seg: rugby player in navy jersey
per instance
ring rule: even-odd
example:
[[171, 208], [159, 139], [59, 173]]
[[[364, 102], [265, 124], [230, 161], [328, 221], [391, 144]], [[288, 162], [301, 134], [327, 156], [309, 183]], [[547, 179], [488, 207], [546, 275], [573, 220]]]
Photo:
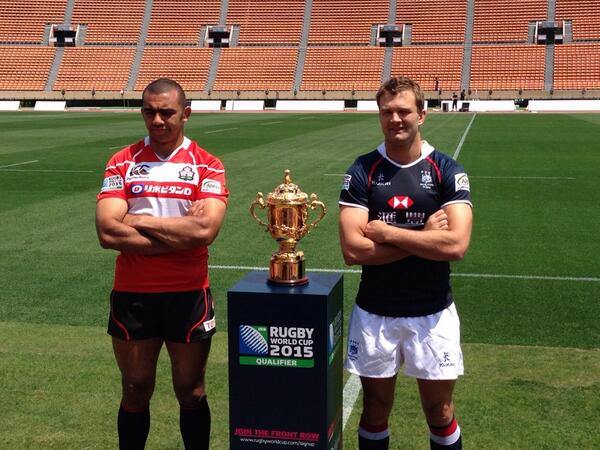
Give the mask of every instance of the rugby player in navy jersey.
[[[460, 165], [421, 139], [420, 128], [426, 117], [423, 94], [418, 84], [408, 78], [398, 77], [389, 80], [381, 86], [376, 96], [384, 142], [371, 152], [357, 158], [345, 175], [340, 196], [340, 241], [345, 262], [349, 265], [362, 265], [362, 276], [350, 320], [345, 367], [352, 373], [360, 376], [363, 390], [363, 407], [358, 432], [359, 450], [389, 449], [388, 419], [392, 408], [397, 374], [403, 365], [405, 375], [416, 379], [429, 434], [431, 449], [461, 449], [461, 431], [454, 415], [453, 390], [458, 376], [463, 374], [462, 352], [460, 346], [460, 327], [450, 285], [450, 261], [463, 259], [469, 245], [472, 225], [472, 212], [468, 176]], [[392, 448], [402, 448], [401, 442], [395, 442]]]
[[225, 181], [225, 172], [221, 161], [184, 136], [184, 126], [191, 112], [180, 85], [171, 79], [158, 79], [148, 85], [143, 93], [142, 114], [149, 136], [115, 153], [107, 164], [103, 186], [97, 198], [96, 221], [98, 236], [102, 247], [118, 250], [113, 288], [111, 295], [108, 332], [112, 337], [114, 353], [121, 373], [122, 393], [117, 423], [120, 450], [140, 450], [144, 448], [150, 427], [150, 400], [154, 390], [157, 362], [162, 346], [166, 346], [171, 361], [173, 386], [180, 406], [180, 430], [186, 450], [205, 450], [209, 448], [210, 412], [205, 391], [205, 372], [212, 336], [215, 332], [215, 319], [208, 275], [208, 247], [217, 236], [225, 215], [228, 193]]

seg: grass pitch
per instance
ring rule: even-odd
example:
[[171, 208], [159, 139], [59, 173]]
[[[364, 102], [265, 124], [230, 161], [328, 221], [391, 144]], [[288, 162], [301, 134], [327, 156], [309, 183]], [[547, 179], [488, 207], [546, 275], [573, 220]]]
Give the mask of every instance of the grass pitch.
[[[600, 199], [596, 170], [599, 163], [600, 115], [552, 114], [476, 115], [462, 146], [458, 147], [473, 116], [469, 114], [430, 114], [422, 131], [427, 141], [451, 156], [455, 154], [470, 174], [475, 216], [472, 244], [466, 259], [453, 265], [453, 287], [462, 321], [466, 374], [456, 386], [457, 413], [467, 447], [482, 449], [594, 448], [600, 439], [597, 423], [600, 418], [600, 301], [600, 240], [596, 239]], [[146, 134], [139, 114], [121, 113], [0, 113], [0, 190], [1, 258], [2, 288], [0, 292], [0, 404], [0, 448], [97, 449], [116, 448], [115, 425], [119, 391], [118, 373], [104, 329], [115, 254], [98, 246], [93, 225], [95, 197], [102, 181], [104, 165], [112, 153]], [[222, 159], [226, 167], [231, 195], [225, 226], [211, 249], [211, 266], [265, 267], [276, 244], [249, 216], [248, 209], [258, 190], [266, 194], [282, 181], [284, 168], [292, 169], [292, 179], [306, 192], [316, 192], [329, 208], [328, 216], [299, 246], [306, 252], [308, 268], [344, 270], [337, 235], [337, 198], [343, 173], [355, 157], [374, 148], [382, 138], [374, 114], [231, 114], [193, 114], [185, 134]], [[211, 268], [211, 278], [217, 302], [218, 328], [209, 363], [208, 387], [213, 416], [212, 448], [219, 450], [228, 448], [226, 293], [248, 270]], [[428, 449], [427, 433], [413, 380], [399, 377], [396, 404], [391, 420], [394, 447], [406, 449]], [[163, 354], [152, 405], [152, 427], [147, 449], [180, 449], [176, 401], [171, 391], [168, 362]], [[344, 449], [356, 449], [355, 431], [360, 407], [360, 399], [345, 428]], [[349, 313], [359, 278], [357, 274], [345, 273], [345, 316]]]

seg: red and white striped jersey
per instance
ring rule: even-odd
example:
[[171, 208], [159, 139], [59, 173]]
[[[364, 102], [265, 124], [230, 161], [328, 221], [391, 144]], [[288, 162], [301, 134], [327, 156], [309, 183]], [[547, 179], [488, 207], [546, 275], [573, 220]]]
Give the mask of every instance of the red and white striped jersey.
[[[181, 146], [173, 151], [168, 158], [162, 159], [152, 151], [148, 137], [117, 152], [108, 162], [101, 191], [97, 197], [98, 201], [104, 198], [115, 197], [124, 199], [129, 205], [128, 213], [149, 215], [157, 217], [183, 217], [194, 201], [206, 198], [216, 198], [226, 203], [229, 193], [226, 185], [224, 168], [220, 160], [207, 152], [186, 137]], [[157, 255], [144, 255], [122, 252], [117, 256], [115, 273], [114, 290], [130, 292], [174, 292], [195, 290], [208, 287], [208, 251], [207, 246]]]

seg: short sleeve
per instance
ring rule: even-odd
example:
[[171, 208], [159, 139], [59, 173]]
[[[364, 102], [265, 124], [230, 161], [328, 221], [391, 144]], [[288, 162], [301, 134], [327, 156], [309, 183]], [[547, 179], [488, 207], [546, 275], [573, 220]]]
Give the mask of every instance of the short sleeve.
[[212, 198], [216, 198], [222, 201], [226, 204], [229, 195], [229, 191], [227, 186], [224, 166], [218, 158], [213, 157], [208, 162], [200, 171], [200, 179], [198, 186], [197, 199]]
[[368, 174], [366, 173], [364, 165], [359, 158], [353, 163], [343, 176], [341, 194], [340, 192], [339, 205], [358, 207], [368, 210]]
[[115, 154], [109, 161], [106, 167], [103, 181], [101, 189], [97, 197], [98, 201], [104, 198], [114, 197], [126, 199], [124, 178], [125, 179], [126, 164], [120, 161], [119, 154]]
[[453, 160], [448, 160], [447, 165], [448, 167], [441, 172], [443, 173], [442, 184], [440, 193], [442, 207], [455, 203], [466, 203], [472, 206], [469, 179], [465, 169]]

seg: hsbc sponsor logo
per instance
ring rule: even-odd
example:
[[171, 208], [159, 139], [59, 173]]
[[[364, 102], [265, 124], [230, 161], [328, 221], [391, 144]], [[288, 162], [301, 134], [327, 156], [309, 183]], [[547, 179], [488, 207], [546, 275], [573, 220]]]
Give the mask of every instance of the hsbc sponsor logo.
[[409, 209], [414, 203], [414, 202], [410, 197], [406, 196], [394, 196], [388, 200], [388, 204], [394, 209]]
[[458, 173], [460, 174], [455, 174], [455, 191], [463, 190], [471, 192], [470, 191], [470, 183], [468, 177], [466, 173]]

